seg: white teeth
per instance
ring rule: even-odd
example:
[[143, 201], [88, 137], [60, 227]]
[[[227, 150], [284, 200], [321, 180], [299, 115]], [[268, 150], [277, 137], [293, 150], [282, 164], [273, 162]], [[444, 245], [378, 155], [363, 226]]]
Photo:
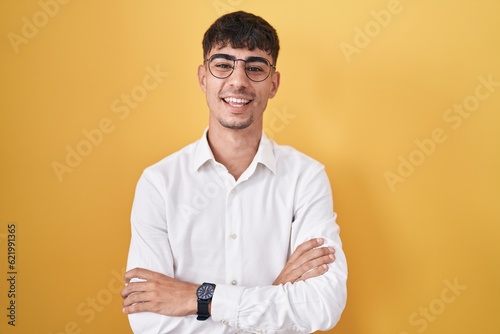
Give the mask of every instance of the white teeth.
[[250, 102], [250, 100], [234, 98], [235, 97], [228, 97], [223, 100], [232, 105], [244, 105]]

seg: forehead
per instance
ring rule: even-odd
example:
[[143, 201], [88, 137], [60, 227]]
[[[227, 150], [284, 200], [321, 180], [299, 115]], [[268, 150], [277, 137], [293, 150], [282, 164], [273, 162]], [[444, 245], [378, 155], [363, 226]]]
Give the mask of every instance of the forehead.
[[207, 56], [207, 59], [214, 54], [225, 54], [233, 56], [239, 59], [245, 59], [249, 57], [254, 57], [256, 56], [264, 58], [271, 61], [271, 56], [267, 52], [257, 48], [250, 50], [247, 48], [234, 48], [230, 46], [220, 47], [216, 46], [212, 48]]

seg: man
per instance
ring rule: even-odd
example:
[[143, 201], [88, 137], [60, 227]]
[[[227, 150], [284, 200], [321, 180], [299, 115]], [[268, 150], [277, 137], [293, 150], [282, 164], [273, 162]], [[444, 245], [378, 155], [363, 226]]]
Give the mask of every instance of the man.
[[276, 68], [279, 44], [276, 32], [263, 18], [244, 12], [234, 12], [221, 17], [205, 33], [203, 41], [204, 62], [198, 69], [199, 84], [205, 93], [209, 111], [209, 125], [201, 139], [146, 169], [138, 182], [132, 212], [132, 236], [125, 280], [127, 285], [122, 292], [124, 313], [128, 314], [132, 329], [137, 333], [308, 333], [332, 328], [338, 321], [345, 306], [347, 269], [333, 207], [329, 180], [321, 164], [289, 147], [277, 145], [263, 134], [263, 114], [268, 102], [278, 91], [280, 75]]

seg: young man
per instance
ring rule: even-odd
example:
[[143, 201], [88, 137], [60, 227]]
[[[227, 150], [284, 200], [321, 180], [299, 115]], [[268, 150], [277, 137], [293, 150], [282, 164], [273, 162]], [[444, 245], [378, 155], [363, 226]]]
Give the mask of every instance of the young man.
[[138, 182], [132, 212], [132, 236], [125, 280], [127, 285], [122, 292], [124, 313], [128, 314], [133, 333], [308, 333], [332, 328], [338, 321], [346, 303], [347, 266], [340, 239], [328, 178], [321, 164], [289, 147], [276, 144], [263, 134], [263, 114], [269, 99], [274, 97], [279, 87], [280, 75], [276, 68], [279, 44], [276, 32], [263, 18], [244, 12], [234, 12], [219, 18], [206, 32], [203, 40], [204, 64], [199, 66], [198, 78], [210, 111], [208, 128], [201, 139], [146, 169]]

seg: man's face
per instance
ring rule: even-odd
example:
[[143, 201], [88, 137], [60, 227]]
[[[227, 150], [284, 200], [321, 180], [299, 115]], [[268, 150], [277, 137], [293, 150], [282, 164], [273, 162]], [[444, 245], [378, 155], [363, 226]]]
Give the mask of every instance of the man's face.
[[[210, 124], [216, 122], [226, 128], [233, 129], [245, 129], [252, 126], [257, 127], [256, 130], [262, 130], [262, 125], [263, 121], [262, 116], [267, 105], [268, 99], [273, 98], [278, 90], [280, 77], [279, 73], [271, 69], [271, 73], [268, 78], [260, 82], [255, 82], [249, 79], [245, 72], [245, 63], [241, 61], [237, 61], [233, 72], [229, 77], [222, 79], [214, 77], [209, 71], [207, 62], [199, 67], [198, 73], [200, 86], [205, 93], [208, 106], [210, 110]], [[228, 55], [237, 59], [242, 59], [246, 60], [250, 57], [259, 57], [267, 59], [272, 64], [272, 58], [266, 52], [259, 49], [249, 50], [244, 48], [240, 49], [235, 49], [229, 46], [222, 48], [214, 47], [207, 56], [208, 60], [213, 54], [219, 54]]]

